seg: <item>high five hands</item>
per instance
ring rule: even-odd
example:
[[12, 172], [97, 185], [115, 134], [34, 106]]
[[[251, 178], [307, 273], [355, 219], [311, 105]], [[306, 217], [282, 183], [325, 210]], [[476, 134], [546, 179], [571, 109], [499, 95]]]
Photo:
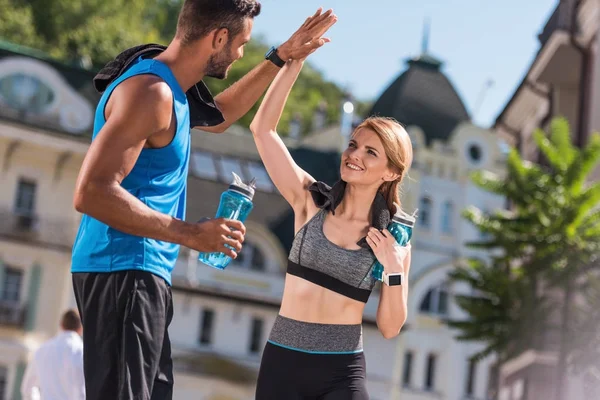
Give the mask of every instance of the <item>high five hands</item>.
[[337, 22], [337, 16], [334, 14], [332, 8], [323, 13], [320, 7], [313, 16], [308, 17], [296, 32], [284, 43], [276, 50], [280, 58], [285, 61], [294, 60], [303, 60], [326, 43], [330, 42], [330, 39], [322, 36]]

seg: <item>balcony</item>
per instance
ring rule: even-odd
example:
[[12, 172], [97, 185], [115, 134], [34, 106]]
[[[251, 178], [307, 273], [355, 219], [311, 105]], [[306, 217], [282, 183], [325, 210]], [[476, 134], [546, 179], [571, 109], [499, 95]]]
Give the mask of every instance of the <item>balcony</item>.
[[573, 28], [573, 22], [576, 9], [576, 0], [561, 0], [553, 13], [547, 22], [542, 31], [538, 36], [538, 38], [542, 47], [547, 43], [550, 38], [555, 32], [560, 31], [571, 32]]
[[0, 326], [12, 327], [17, 328], [23, 328], [25, 324], [26, 312], [26, 306], [13, 301], [8, 301], [0, 300]]
[[65, 218], [55, 219], [43, 217], [30, 213], [22, 212], [18, 212], [8, 209], [0, 209], [0, 239], [7, 239], [29, 243], [44, 247], [52, 247], [61, 249], [70, 250], [72, 246], [76, 233], [72, 225]]
[[189, 290], [199, 290], [222, 296], [234, 298], [250, 298], [258, 301], [275, 305], [279, 303], [283, 292], [284, 276], [282, 272], [271, 272], [241, 268], [232, 264], [223, 271], [203, 264], [198, 261], [198, 253], [182, 247], [178, 260], [172, 274], [174, 288]]

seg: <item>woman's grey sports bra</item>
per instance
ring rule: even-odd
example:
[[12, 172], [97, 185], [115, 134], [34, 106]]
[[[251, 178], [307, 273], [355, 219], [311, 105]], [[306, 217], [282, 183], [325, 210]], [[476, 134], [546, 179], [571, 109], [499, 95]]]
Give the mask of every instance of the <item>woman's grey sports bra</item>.
[[[340, 181], [331, 188], [322, 182], [315, 182], [309, 189], [317, 206], [321, 209], [295, 235], [288, 259], [287, 273], [304, 279], [350, 298], [366, 303], [368, 300], [376, 281], [371, 275], [371, 269], [376, 259], [371, 249], [363, 238], [358, 242], [360, 249], [345, 249], [329, 241], [323, 231], [323, 226], [326, 215], [330, 212], [335, 213], [335, 209], [342, 199], [346, 182]], [[374, 203], [372, 213], [372, 225], [378, 229], [386, 227], [389, 220], [389, 211], [382, 196], [378, 194]]]

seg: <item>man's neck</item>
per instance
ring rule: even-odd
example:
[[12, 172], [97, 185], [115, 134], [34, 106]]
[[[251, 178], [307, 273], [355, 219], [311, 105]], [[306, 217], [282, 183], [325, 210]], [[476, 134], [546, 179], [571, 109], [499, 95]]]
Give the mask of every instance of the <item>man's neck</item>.
[[155, 59], [162, 62], [169, 67], [175, 78], [184, 92], [186, 92], [197, 83], [203, 79], [205, 74], [205, 67], [208, 60], [207, 51], [202, 51], [200, 43], [193, 47], [189, 46], [183, 46], [179, 40], [174, 39], [162, 53], [155, 57]]

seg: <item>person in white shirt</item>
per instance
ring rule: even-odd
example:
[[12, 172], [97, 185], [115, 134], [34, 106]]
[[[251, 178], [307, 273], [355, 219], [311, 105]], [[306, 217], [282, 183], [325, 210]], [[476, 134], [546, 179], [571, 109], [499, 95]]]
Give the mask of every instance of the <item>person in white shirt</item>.
[[83, 365], [83, 354], [82, 325], [78, 312], [74, 310], [68, 310], [63, 315], [61, 321], [61, 332], [37, 349], [26, 369], [21, 387], [21, 393], [23, 400], [85, 400], [85, 389]]

